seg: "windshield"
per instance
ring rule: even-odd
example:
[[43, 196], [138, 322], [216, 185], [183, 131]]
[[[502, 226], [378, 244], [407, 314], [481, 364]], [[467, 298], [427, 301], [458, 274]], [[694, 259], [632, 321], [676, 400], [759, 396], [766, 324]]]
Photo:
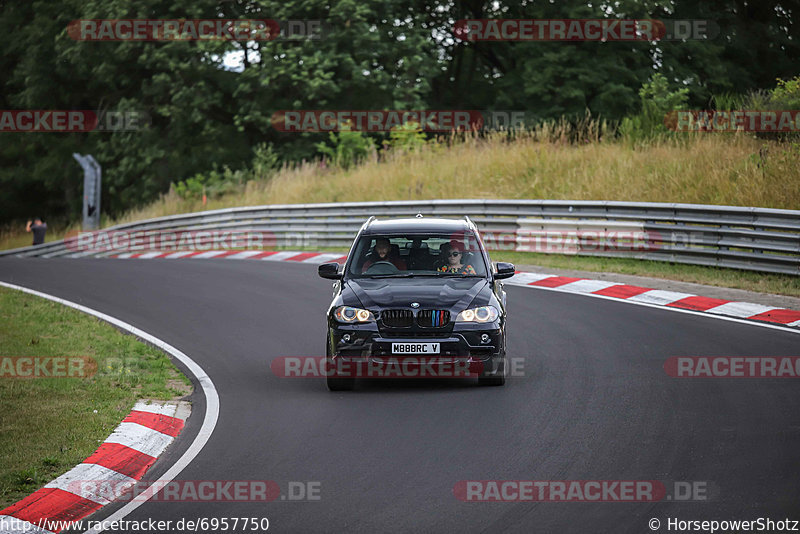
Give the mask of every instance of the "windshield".
[[487, 270], [476, 234], [470, 233], [461, 233], [456, 239], [452, 234], [372, 235], [362, 235], [353, 250], [352, 259], [348, 262], [347, 276], [351, 278], [432, 277], [486, 277]]

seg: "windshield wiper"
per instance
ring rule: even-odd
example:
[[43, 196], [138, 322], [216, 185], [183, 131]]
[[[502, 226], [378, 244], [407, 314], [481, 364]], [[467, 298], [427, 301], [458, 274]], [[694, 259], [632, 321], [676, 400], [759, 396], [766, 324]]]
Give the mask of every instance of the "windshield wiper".
[[365, 275], [358, 278], [374, 279], [385, 278], [400, 278], [423, 277], [447, 277], [470, 278], [482, 278], [482, 275], [474, 274], [466, 274], [442, 272], [414, 273], [412, 272], [403, 272], [399, 273], [386, 274], [372, 275]]
[[475, 274], [466, 274], [446, 272], [434, 272], [430, 273], [418, 273], [413, 276], [428, 277], [460, 277], [464, 278], [471, 277], [482, 277], [481, 275]]

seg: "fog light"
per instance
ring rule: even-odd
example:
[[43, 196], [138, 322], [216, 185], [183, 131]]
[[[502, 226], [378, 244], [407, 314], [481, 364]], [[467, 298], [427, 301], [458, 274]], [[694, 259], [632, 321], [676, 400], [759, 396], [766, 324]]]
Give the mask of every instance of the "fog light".
[[485, 333], [481, 335], [481, 343], [487, 344], [490, 340], [490, 336], [487, 334]]
[[351, 340], [351, 335], [349, 334], [344, 334], [342, 337], [343, 341], [347, 343], [349, 343]]

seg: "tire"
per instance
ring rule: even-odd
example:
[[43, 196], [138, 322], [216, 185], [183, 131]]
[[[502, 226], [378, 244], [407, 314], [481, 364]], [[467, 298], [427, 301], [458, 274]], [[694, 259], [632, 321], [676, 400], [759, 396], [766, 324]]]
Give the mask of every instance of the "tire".
[[352, 391], [354, 388], [354, 384], [355, 380], [348, 378], [337, 378], [327, 377], [326, 380], [329, 391]]
[[[343, 378], [327, 376], [326, 379], [327, 387], [329, 391], [350, 391], [354, 389], [355, 379], [351, 378]], [[330, 337], [326, 341], [326, 364], [331, 361], [331, 348]]]
[[478, 378], [478, 384], [481, 386], [487, 386], [491, 387], [502, 386], [505, 384], [506, 373], [505, 366], [505, 354], [499, 362], [497, 373], [493, 375], [483, 375]]

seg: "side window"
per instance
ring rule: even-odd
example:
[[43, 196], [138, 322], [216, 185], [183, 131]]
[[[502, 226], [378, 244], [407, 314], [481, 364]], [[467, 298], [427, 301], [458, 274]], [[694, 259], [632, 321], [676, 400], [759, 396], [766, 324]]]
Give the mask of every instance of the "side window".
[[362, 237], [359, 241], [354, 250], [354, 257], [351, 262], [349, 272], [352, 275], [357, 275], [361, 273], [362, 266], [366, 261], [369, 253], [373, 245], [373, 239], [366, 237]]

